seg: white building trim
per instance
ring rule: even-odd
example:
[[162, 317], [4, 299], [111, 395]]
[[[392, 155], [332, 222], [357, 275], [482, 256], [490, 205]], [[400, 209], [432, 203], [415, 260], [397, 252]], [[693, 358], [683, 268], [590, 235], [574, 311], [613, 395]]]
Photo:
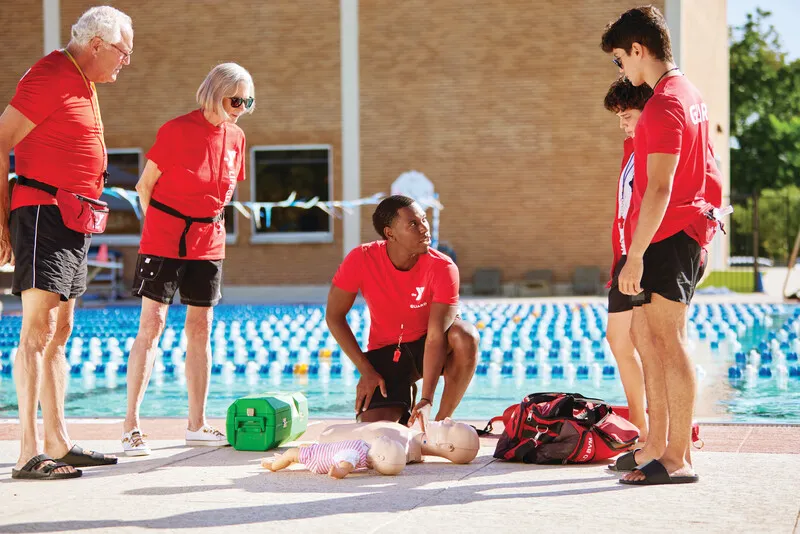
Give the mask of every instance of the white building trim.
[[[358, 9], [358, 0], [340, 0], [340, 31], [342, 130], [342, 200], [356, 200], [361, 196], [360, 157], [359, 47]], [[354, 207], [352, 214], [343, 214], [343, 257], [351, 250], [361, 243], [361, 216], [359, 207]]]
[[682, 56], [681, 32], [682, 20], [682, 4], [683, 0], [665, 0], [665, 11], [664, 15], [670, 30], [670, 36], [672, 47], [674, 61], [679, 67], [683, 67]]
[[43, 0], [43, 40], [44, 56], [61, 47], [60, 28], [60, 9], [59, 0]]

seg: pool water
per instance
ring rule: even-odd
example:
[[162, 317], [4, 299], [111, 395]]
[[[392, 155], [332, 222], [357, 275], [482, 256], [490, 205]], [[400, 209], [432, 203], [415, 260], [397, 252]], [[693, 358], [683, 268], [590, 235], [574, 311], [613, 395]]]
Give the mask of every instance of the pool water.
[[[471, 301], [462, 303], [462, 316], [481, 330], [481, 352], [477, 372], [454, 416], [461, 419], [487, 421], [527, 394], [540, 391], [576, 392], [617, 404], [626, 404], [614, 361], [603, 338], [607, 313], [603, 305], [486, 303]], [[355, 386], [359, 376], [347, 358], [340, 354], [324, 323], [322, 306], [218, 306], [212, 340], [213, 364], [207, 415], [223, 418], [229, 405], [237, 398], [254, 393], [301, 391], [307, 396], [311, 417], [346, 418], [354, 417]], [[697, 420], [741, 422], [800, 423], [800, 366], [796, 357], [800, 349], [800, 307], [787, 305], [734, 305], [702, 304], [691, 307], [689, 335], [698, 375]], [[123, 417], [126, 409], [125, 364], [128, 348], [138, 327], [139, 308], [114, 307], [101, 310], [77, 310], [73, 337], [67, 349], [71, 367], [66, 410], [67, 417]], [[184, 368], [185, 337], [181, 335], [185, 307], [172, 307], [159, 356], [141, 411], [142, 417], [183, 417], [188, 413]], [[12, 316], [0, 319], [0, 418], [17, 417], [16, 395], [11, 374], [20, 318]], [[359, 341], [365, 344], [369, 326], [368, 312], [357, 305], [348, 317]]]

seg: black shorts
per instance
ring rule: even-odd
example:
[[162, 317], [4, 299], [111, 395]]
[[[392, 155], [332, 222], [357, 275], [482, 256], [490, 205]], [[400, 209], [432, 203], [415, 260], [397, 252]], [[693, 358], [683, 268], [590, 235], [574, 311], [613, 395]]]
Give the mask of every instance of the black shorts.
[[13, 210], [10, 216], [10, 237], [15, 260], [15, 269], [12, 279], [12, 294], [19, 296], [23, 291], [33, 288], [59, 294], [61, 301], [78, 298], [87, 290], [87, 259], [92, 235], [77, 232], [65, 227], [57, 205], [22, 206]]
[[631, 296], [623, 294], [618, 287], [618, 278], [622, 268], [625, 264], [626, 256], [623, 255], [614, 268], [612, 279], [612, 283], [608, 295], [608, 313], [618, 313], [632, 310], [633, 306]]
[[132, 292], [134, 296], [147, 297], [153, 300], [168, 304], [172, 303], [176, 291], [180, 290], [181, 302], [187, 305], [202, 307], [216, 306], [221, 297], [222, 269], [223, 260], [192, 260], [169, 258], [151, 255], [139, 254], [138, 257]]
[[643, 261], [644, 270], [641, 284], [643, 292], [630, 298], [634, 306], [640, 306], [651, 302], [652, 294], [656, 293], [666, 299], [688, 305], [691, 301], [704, 269], [701, 266], [701, 248], [699, 243], [682, 231], [659, 242], [650, 244], [644, 254]]
[[379, 388], [376, 388], [369, 405], [368, 409], [390, 406], [402, 406], [407, 411], [399, 422], [404, 425], [407, 421], [413, 406], [412, 391], [412, 385], [422, 378], [424, 350], [426, 335], [417, 340], [400, 345], [401, 354], [398, 361], [394, 362], [394, 352], [398, 345], [383, 347], [369, 351], [365, 354], [370, 363], [385, 381], [387, 397], [383, 397]]

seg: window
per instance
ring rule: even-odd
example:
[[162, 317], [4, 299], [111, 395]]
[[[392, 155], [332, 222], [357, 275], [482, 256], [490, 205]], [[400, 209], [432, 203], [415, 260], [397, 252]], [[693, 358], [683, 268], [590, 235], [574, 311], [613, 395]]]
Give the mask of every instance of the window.
[[[105, 193], [100, 199], [109, 204], [110, 213], [105, 233], [96, 235], [93, 241], [115, 245], [138, 245], [140, 240], [141, 223], [129, 201]], [[109, 175], [106, 187], [119, 187], [126, 190], [133, 191], [142, 171], [142, 154], [141, 149], [108, 149], [108, 169]]]
[[[293, 146], [259, 146], [251, 148], [251, 198], [256, 202], [279, 202], [288, 198], [292, 192], [296, 193], [296, 201], [308, 201], [315, 197], [322, 201], [332, 200], [332, 149], [330, 145], [297, 145]], [[333, 241], [333, 216], [318, 208], [276, 207], [271, 210], [269, 227], [265, 212], [260, 213], [260, 226], [253, 221], [251, 243], [301, 243]]]
[[[225, 216], [226, 244], [230, 245], [235, 243], [237, 238], [238, 224], [238, 219], [239, 211], [229, 205], [224, 208], [225, 212]], [[232, 202], [238, 199], [238, 185], [232, 197]]]

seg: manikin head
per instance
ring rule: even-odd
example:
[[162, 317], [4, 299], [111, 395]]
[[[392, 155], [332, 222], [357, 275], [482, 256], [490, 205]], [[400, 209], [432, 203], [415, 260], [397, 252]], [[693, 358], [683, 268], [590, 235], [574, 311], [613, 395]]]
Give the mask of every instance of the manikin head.
[[427, 449], [435, 451], [436, 455], [446, 458], [454, 463], [461, 464], [467, 464], [476, 457], [480, 448], [480, 441], [475, 429], [468, 424], [455, 422], [448, 417], [442, 421], [428, 421], [425, 430], [426, 438], [425, 445]]
[[375, 470], [384, 475], [395, 475], [400, 473], [404, 468], [406, 464], [406, 451], [402, 444], [386, 436], [381, 436], [373, 441], [367, 454], [368, 459], [371, 465]]

